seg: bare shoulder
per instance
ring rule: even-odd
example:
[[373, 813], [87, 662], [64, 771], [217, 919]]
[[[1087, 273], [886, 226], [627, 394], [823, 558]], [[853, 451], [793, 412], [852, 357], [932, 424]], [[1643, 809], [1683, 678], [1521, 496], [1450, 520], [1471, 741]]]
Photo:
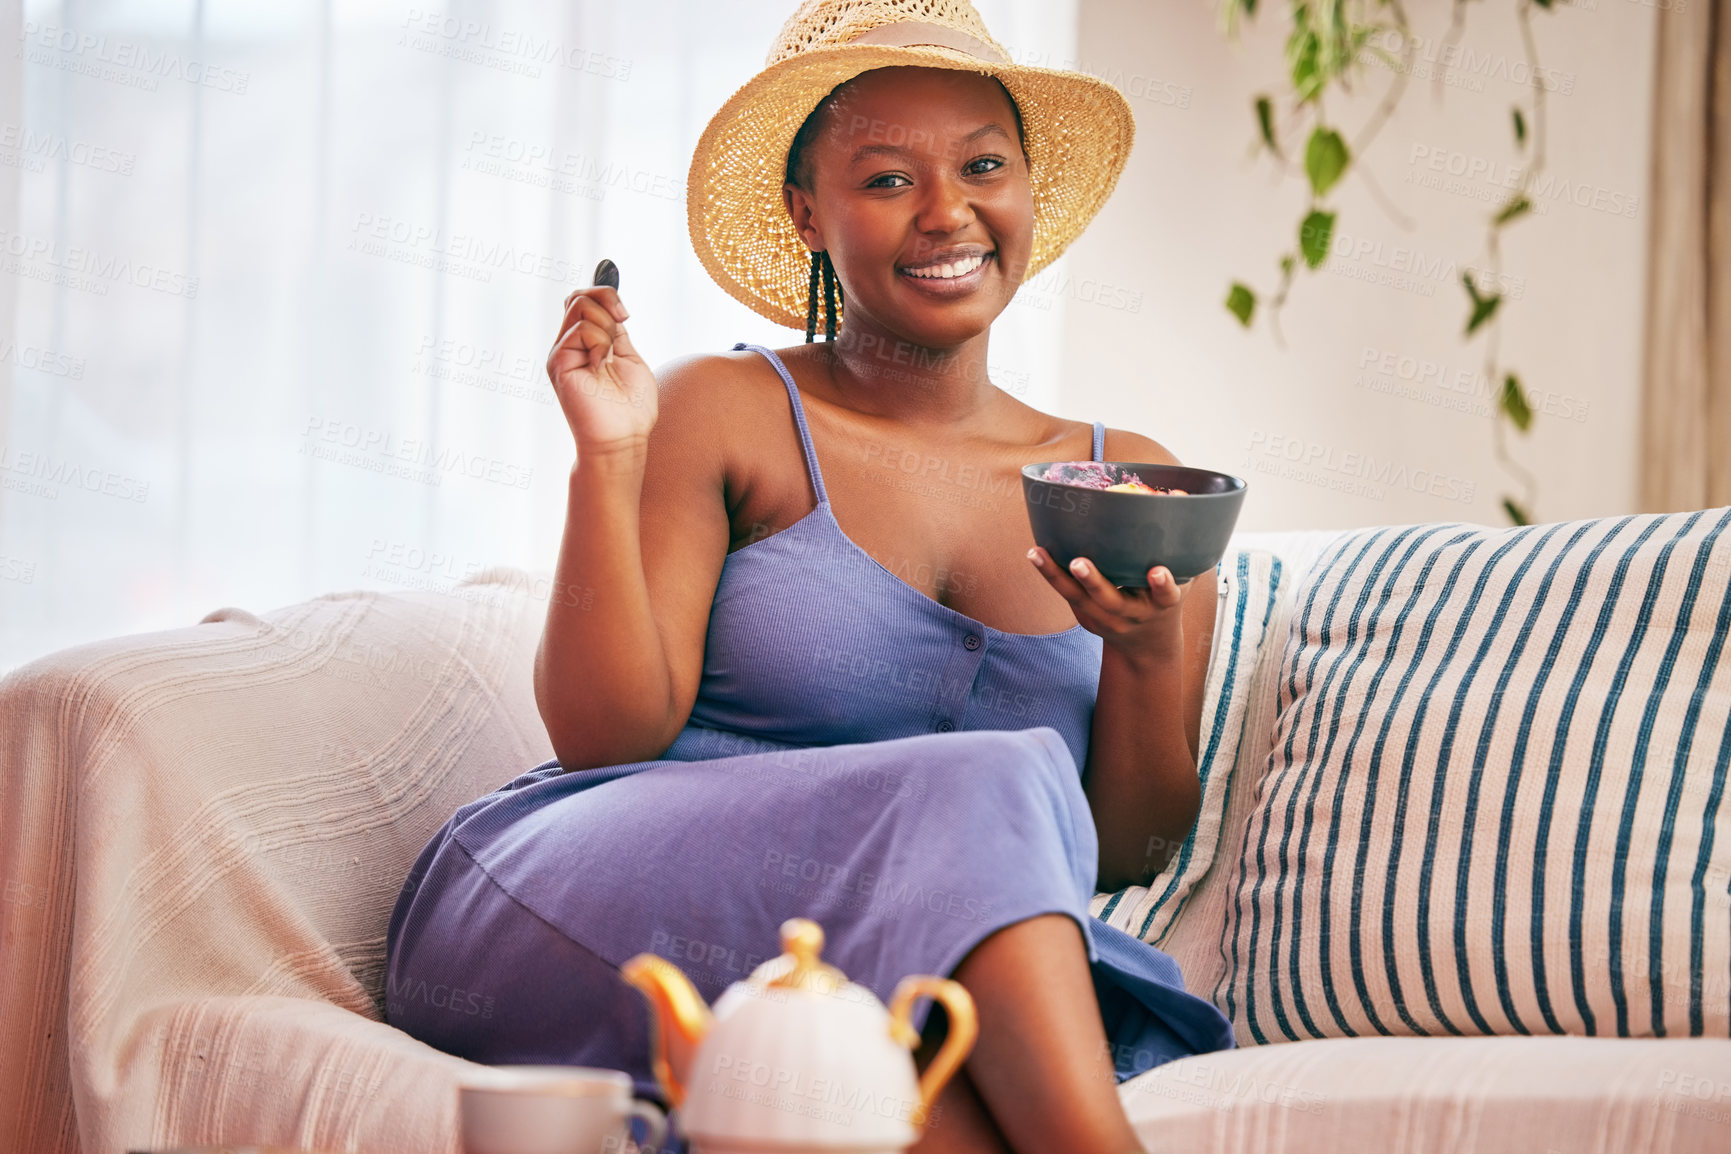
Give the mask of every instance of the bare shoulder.
[[1138, 461], [1166, 465], [1182, 465], [1181, 461], [1161, 444], [1141, 434], [1131, 431], [1108, 428], [1105, 433], [1105, 448], [1103, 455], [1106, 460]]
[[716, 405], [724, 408], [727, 402], [739, 400], [742, 392], [761, 388], [764, 370], [769, 367], [760, 355], [749, 350], [689, 354], [667, 361], [655, 370], [659, 404], [664, 408], [670, 404], [682, 410]]
[[752, 427], [763, 418], [764, 407], [779, 402], [785, 410], [785, 394], [765, 358], [749, 350], [691, 354], [672, 359], [656, 367], [658, 417], [655, 427], [665, 443], [669, 439], [684, 445], [700, 445], [713, 452], [732, 442], [731, 432]]

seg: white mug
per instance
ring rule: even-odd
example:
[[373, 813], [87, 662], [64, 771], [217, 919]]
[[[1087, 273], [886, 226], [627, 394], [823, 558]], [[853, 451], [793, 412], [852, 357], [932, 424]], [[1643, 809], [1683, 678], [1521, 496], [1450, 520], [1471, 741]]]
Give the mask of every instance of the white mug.
[[653, 1102], [634, 1099], [632, 1078], [621, 1070], [567, 1066], [506, 1065], [465, 1076], [460, 1087], [460, 1121], [465, 1154], [627, 1154], [627, 1119], [641, 1116], [649, 1127], [642, 1150], [658, 1150], [666, 1137], [666, 1119]]

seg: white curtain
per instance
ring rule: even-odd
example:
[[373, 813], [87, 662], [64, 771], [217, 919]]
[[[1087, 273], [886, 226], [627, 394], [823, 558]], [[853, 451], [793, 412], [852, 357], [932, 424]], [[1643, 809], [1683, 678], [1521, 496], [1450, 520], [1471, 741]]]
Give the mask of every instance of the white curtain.
[[[339, 589], [445, 588], [495, 563], [550, 572], [561, 528], [572, 441], [543, 370], [564, 297], [605, 255], [619, 263], [637, 345], [652, 364], [745, 340], [783, 347], [804, 337], [754, 316], [711, 283], [689, 248], [683, 194], [691, 148], [712, 111], [757, 69], [794, 0], [527, 3], [135, 0], [25, 4], [7, 18], [19, 31], [15, 52], [0, 59], [0, 541], [0, 672], [58, 648], [123, 633], [186, 626], [224, 604], [260, 611]], [[1055, 293], [1018, 301], [993, 330], [993, 377], [1034, 406], [1057, 412], [1063, 300]], [[1063, 67], [1075, 52], [1076, 0], [976, 0], [983, 18], [1018, 60]]]
[[1731, 2], [1707, 0], [1694, 6], [1666, 4], [1658, 13], [1650, 196], [1651, 212], [1645, 358], [1641, 419], [1641, 508], [1655, 513], [1731, 505], [1731, 253], [1725, 244], [1731, 225]]

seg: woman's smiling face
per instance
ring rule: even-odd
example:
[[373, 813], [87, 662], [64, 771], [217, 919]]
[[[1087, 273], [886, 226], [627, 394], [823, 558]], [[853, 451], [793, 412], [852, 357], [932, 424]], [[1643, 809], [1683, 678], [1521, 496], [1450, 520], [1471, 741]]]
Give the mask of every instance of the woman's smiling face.
[[812, 249], [827, 251], [845, 290], [845, 309], [850, 328], [867, 321], [923, 347], [951, 347], [983, 332], [1008, 304], [1022, 281], [1032, 248], [1033, 206], [1027, 160], [1020, 143], [1015, 109], [998, 80], [981, 73], [919, 67], [875, 69], [849, 81], [819, 114], [820, 132], [801, 152], [784, 196], [796, 226]]

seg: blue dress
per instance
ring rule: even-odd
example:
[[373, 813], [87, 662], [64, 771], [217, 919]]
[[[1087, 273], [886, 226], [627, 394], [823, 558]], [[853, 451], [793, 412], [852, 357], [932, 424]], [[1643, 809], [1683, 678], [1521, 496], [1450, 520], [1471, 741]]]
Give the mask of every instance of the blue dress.
[[[640, 1094], [667, 1105], [651, 1070], [652, 1028], [646, 997], [616, 972], [630, 956], [648, 950], [677, 964], [709, 1003], [779, 949], [778, 926], [791, 915], [814, 918], [826, 932], [822, 957], [886, 1002], [903, 975], [948, 975], [974, 945], [997, 929], [1040, 913], [1066, 913], [1079, 924], [1119, 1081], [1173, 1058], [1232, 1046], [1230, 1024], [1210, 1002], [1186, 992], [1176, 963], [1162, 951], [1087, 914], [1097, 872], [1097, 835], [1081, 785], [1104, 643], [1080, 625], [1052, 634], [1017, 634], [991, 628], [919, 592], [846, 537], [832, 514], [797, 386], [772, 349], [740, 343], [767, 358], [785, 383], [817, 506], [789, 527], [727, 555], [711, 607], [701, 684], [687, 725], [659, 759], [565, 773], [553, 759], [459, 809], [428, 843], [409, 872], [388, 925], [386, 1020], [436, 1048], [485, 1064], [538, 1063], [610, 1067], [630, 1073]], [[913, 480], [982, 499], [993, 480], [922, 466]], [[1093, 459], [1102, 458], [1103, 425], [1094, 423]], [[921, 999], [912, 1019], [921, 1028], [932, 1004]]]

